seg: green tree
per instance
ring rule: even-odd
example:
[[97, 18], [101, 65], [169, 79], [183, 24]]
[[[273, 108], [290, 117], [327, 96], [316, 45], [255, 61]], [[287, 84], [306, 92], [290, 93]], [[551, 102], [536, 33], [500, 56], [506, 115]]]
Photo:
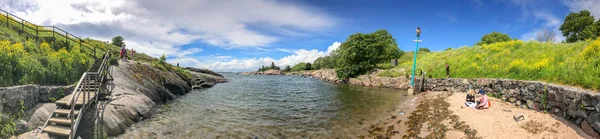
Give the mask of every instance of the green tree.
[[574, 42], [582, 40], [590, 39], [594, 39], [598, 36], [600, 35], [599, 28], [600, 30], [600, 23], [596, 22], [595, 24], [594, 22], [595, 18], [594, 17], [588, 10], [584, 10], [577, 13], [573, 13], [575, 12], [570, 13], [565, 19], [563, 24], [560, 26], [559, 30], [561, 30], [563, 36], [566, 37], [566, 42]]
[[288, 64], [283, 70], [284, 72], [288, 72], [291, 71], [291, 68]]
[[358, 76], [359, 75], [367, 72], [375, 68], [377, 63], [387, 62], [392, 59], [397, 58], [402, 54], [398, 47], [396, 43], [394, 37], [385, 30], [376, 30], [378, 31], [369, 34], [365, 34], [359, 33], [353, 34], [342, 44], [338, 50], [338, 54], [336, 62], [336, 70], [337, 76], [341, 79], [345, 79]]
[[311, 70], [312, 68], [311, 64], [309, 63], [308, 62], [305, 66], [305, 70]]
[[124, 45], [124, 38], [120, 36], [116, 36], [112, 38], [112, 44], [116, 46], [121, 47]]
[[427, 48], [419, 48], [419, 51], [428, 52], [429, 52], [431, 51]]
[[275, 66], [274, 62], [272, 62], [270, 68], [271, 69], [275, 69], [276, 66]]
[[291, 68], [290, 72], [291, 71], [301, 71], [306, 69], [306, 64], [308, 63], [299, 63], [295, 65]]
[[490, 44], [500, 42], [506, 42], [511, 40], [511, 38], [506, 34], [498, 32], [494, 32], [487, 34], [482, 37], [480, 41], [475, 44], [475, 45], [479, 45]]

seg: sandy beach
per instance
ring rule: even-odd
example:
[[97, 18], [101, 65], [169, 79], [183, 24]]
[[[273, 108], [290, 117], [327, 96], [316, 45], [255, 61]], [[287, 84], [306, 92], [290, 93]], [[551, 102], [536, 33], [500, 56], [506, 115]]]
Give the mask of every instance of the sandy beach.
[[[466, 93], [454, 93], [445, 100], [450, 103], [449, 109], [463, 121], [477, 131], [477, 135], [483, 138], [502, 139], [510, 138], [514, 139], [525, 138], [536, 138], [559, 139], [592, 138], [586, 134], [577, 126], [559, 117], [549, 114], [521, 108], [493, 97], [488, 97], [491, 102], [491, 106], [489, 109], [481, 110], [473, 109], [468, 107], [462, 108], [461, 107], [465, 101]], [[513, 116], [520, 113], [524, 114], [526, 116], [525, 120], [518, 122], [514, 120]], [[448, 133], [447, 138], [462, 138], [461, 134]], [[477, 94], [476, 99], [481, 98]]]
[[[479, 110], [468, 107], [462, 107], [465, 101], [466, 93], [434, 92], [425, 92], [416, 95], [415, 99], [409, 102], [401, 103], [401, 105], [415, 105], [411, 107], [405, 107], [405, 115], [397, 114], [389, 118], [387, 124], [372, 127], [368, 132], [370, 135], [365, 138], [389, 138], [393, 139], [410, 138], [447, 138], [451, 139], [460, 138], [506, 139], [531, 139], [529, 138], [562, 139], [593, 138], [586, 134], [577, 126], [559, 117], [544, 113], [522, 108], [492, 97], [488, 97], [491, 102], [491, 106], [489, 109]], [[525, 120], [517, 122], [512, 117], [517, 114], [521, 114], [525, 115]], [[476, 95], [476, 99], [480, 99], [481, 95]]]

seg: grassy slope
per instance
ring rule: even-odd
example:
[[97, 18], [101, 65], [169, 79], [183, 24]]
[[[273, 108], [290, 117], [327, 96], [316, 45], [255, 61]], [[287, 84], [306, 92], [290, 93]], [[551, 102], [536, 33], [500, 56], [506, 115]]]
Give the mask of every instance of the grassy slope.
[[[79, 47], [79, 42], [68, 40], [63, 36], [55, 34], [56, 40], [56, 45], [48, 37], [53, 37], [52, 32], [39, 32], [39, 35], [42, 39], [38, 42], [34, 41], [32, 36], [36, 36], [36, 32], [30, 28], [36, 28], [36, 25], [31, 24], [27, 24], [22, 28], [20, 23], [9, 20], [9, 26], [6, 25], [6, 16], [0, 14], [0, 41], [2, 45], [0, 52], [0, 69], [2, 69], [0, 73], [0, 86], [8, 86], [28, 84], [64, 85], [76, 83], [82, 73], [86, 71], [93, 65], [95, 61], [93, 56], [101, 57], [104, 51], [109, 50], [116, 57], [111, 60], [115, 62], [121, 48], [110, 44], [105, 44], [105, 42], [91, 39], [85, 39], [86, 43]], [[136, 61], [153, 62], [158, 60], [142, 53], [136, 53], [135, 57]], [[25, 29], [24, 34], [14, 29], [21, 29]], [[41, 47], [42, 45], [50, 47], [46, 49], [47, 47]], [[97, 48], [94, 54], [94, 48]]]
[[[456, 78], [502, 78], [522, 80], [536, 80], [583, 87], [596, 90], [600, 89], [600, 39], [593, 41], [588, 41], [573, 43], [563, 43], [557, 44], [534, 42], [536, 41], [524, 42], [519, 40], [480, 46], [466, 47], [438, 52], [419, 52], [417, 63], [417, 70], [422, 69], [435, 78], [445, 78], [445, 62], [451, 66], [451, 77]], [[413, 53], [409, 52], [399, 58], [399, 68], [411, 69]], [[389, 73], [381, 76], [398, 75], [402, 75], [405, 73], [399, 73], [393, 74]]]

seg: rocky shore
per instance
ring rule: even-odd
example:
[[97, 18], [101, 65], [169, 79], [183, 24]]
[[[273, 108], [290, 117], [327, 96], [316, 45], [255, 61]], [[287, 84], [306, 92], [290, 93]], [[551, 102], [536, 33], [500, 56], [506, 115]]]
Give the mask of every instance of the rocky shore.
[[239, 74], [246, 75], [284, 75], [282, 71], [278, 70], [270, 69], [270, 70], [258, 72], [243, 72]]
[[[85, 119], [87, 123], [82, 123], [77, 133], [83, 138], [91, 138], [93, 134], [103, 134], [107, 136], [116, 136], [125, 132], [131, 126], [135, 123], [152, 117], [162, 105], [187, 93], [193, 89], [201, 89], [211, 87], [218, 83], [226, 82], [227, 80], [220, 74], [207, 70], [188, 68], [194, 79], [190, 79], [173, 70], [164, 71], [153, 67], [148, 63], [143, 63], [130, 61], [128, 62], [119, 62], [119, 66], [111, 66], [110, 71], [114, 80], [106, 84], [104, 91], [108, 91], [111, 95], [105, 100], [98, 102], [97, 106], [99, 113], [92, 111], [86, 113], [86, 115], [92, 115], [89, 119]], [[41, 101], [38, 108], [36, 108], [30, 117], [29, 121], [36, 124], [29, 124], [31, 129], [35, 129], [43, 124], [49, 116], [55, 104]], [[36, 131], [34, 130], [21, 135], [17, 138], [31, 138]]]
[[[370, 87], [381, 87], [398, 89], [402, 89], [402, 90], [410, 88], [410, 80], [405, 77], [383, 77], [376, 75], [384, 70], [377, 70], [365, 75], [361, 75], [355, 78], [350, 78], [345, 83], [353, 85], [365, 86]], [[318, 70], [310, 71], [290, 72], [285, 74], [286, 75], [307, 76], [335, 83], [344, 83], [344, 81], [338, 79], [337, 75], [334, 69], [322, 69]]]

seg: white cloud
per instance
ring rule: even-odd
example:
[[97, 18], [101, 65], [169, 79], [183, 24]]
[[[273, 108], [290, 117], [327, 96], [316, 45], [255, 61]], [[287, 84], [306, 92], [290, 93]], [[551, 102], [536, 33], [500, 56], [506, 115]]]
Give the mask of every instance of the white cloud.
[[[178, 58], [167, 61], [170, 63], [180, 63], [184, 66], [190, 66], [210, 69], [216, 71], [236, 72], [243, 71], [254, 71], [263, 65], [267, 66], [274, 62], [278, 66], [282, 67], [287, 66], [292, 66], [298, 63], [303, 62], [312, 62], [320, 57], [327, 56], [333, 51], [339, 48], [341, 44], [340, 42], [334, 42], [332, 45], [328, 46], [327, 51], [319, 51], [315, 49], [309, 50], [303, 49], [295, 50], [281, 49], [277, 51], [289, 51], [294, 54], [278, 59], [274, 59], [270, 57], [257, 58], [247, 59], [234, 59], [227, 61], [217, 61], [215, 62], [211, 60], [201, 61], [191, 58]], [[224, 59], [224, 58], [229, 59], [234, 58], [227, 56], [212, 56], [209, 58]]]
[[537, 35], [541, 30], [546, 29], [550, 29], [553, 33], [557, 34], [556, 35], [555, 43], [561, 42], [565, 39], [564, 35], [563, 37], [559, 28], [562, 23], [562, 20], [561, 20], [557, 17], [553, 15], [548, 12], [536, 12], [532, 14], [534, 16], [536, 21], [542, 21], [543, 23], [542, 27], [537, 28], [533, 30], [522, 35], [521, 38], [523, 40], [535, 40]]
[[282, 35], [306, 32], [318, 32], [334, 26], [332, 18], [313, 9], [287, 2], [285, 3], [272, 0], [235, 0], [231, 1], [209, 0], [180, 1], [176, 2], [169, 0], [88, 0], [84, 1], [76, 0], [1, 0], [0, 6], [14, 12], [18, 15], [34, 23], [46, 25], [55, 25], [80, 36], [104, 40], [109, 40], [114, 36], [120, 35], [124, 37], [128, 47], [155, 57], [164, 54], [171, 56], [179, 56], [182, 50], [177, 47], [197, 41], [225, 48], [264, 47], [271, 43], [280, 40], [277, 36], [259, 31], [254, 27], [249, 29], [249, 25], [259, 25]]
[[573, 12], [578, 12], [582, 10], [587, 10], [591, 12], [591, 14], [598, 18], [600, 17], [600, 0], [562, 0], [563, 4], [564, 4]]
[[331, 53], [333, 51], [338, 49], [339, 47], [340, 45], [341, 47], [341, 42], [335, 42], [327, 48], [327, 53]]
[[185, 57], [191, 54], [192, 54], [203, 51], [202, 49], [198, 48], [190, 48], [188, 49], [187, 49], [179, 53], [175, 54], [176, 57]]

